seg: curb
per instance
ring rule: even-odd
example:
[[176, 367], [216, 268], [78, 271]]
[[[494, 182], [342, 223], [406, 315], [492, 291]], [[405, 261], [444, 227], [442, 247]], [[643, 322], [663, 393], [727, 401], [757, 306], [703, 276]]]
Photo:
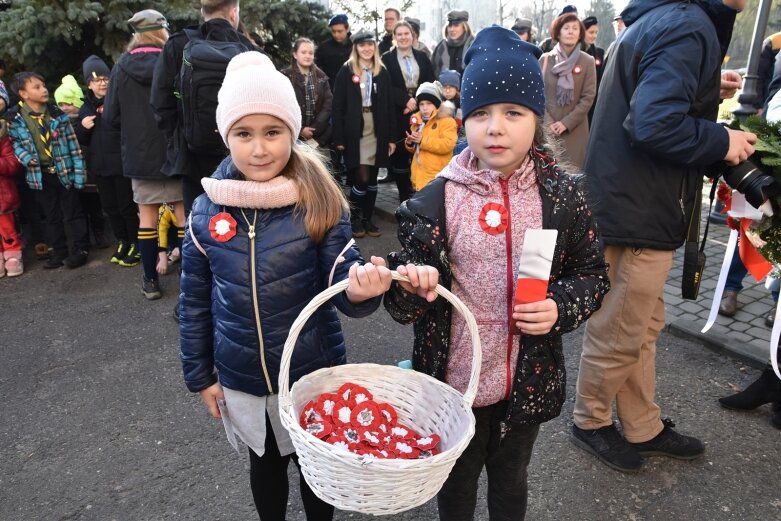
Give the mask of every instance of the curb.
[[701, 333], [702, 325], [683, 319], [677, 319], [667, 324], [667, 328], [670, 333], [678, 337], [699, 342], [706, 347], [718, 353], [730, 356], [758, 369], [764, 367], [768, 359], [768, 351], [750, 343], [742, 343], [730, 340], [728, 329], [715, 323], [708, 333]]

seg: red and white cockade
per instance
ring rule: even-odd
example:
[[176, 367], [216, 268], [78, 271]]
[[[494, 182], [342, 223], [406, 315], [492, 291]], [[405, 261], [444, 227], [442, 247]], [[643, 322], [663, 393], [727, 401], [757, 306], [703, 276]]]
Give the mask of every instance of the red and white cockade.
[[436, 455], [439, 451], [440, 436], [436, 434], [423, 436], [412, 429], [398, 422], [398, 413], [391, 405], [374, 401], [373, 395], [364, 387], [351, 383], [345, 383], [334, 393], [323, 393], [315, 400], [309, 401], [301, 411], [299, 422], [303, 429], [314, 436], [343, 450], [361, 455], [383, 459], [420, 459]]

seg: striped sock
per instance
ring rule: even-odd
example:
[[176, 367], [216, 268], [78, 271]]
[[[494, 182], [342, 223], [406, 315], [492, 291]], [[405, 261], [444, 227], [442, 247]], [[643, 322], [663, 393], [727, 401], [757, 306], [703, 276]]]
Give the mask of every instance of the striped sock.
[[177, 238], [177, 243], [171, 246], [173, 247], [177, 247], [181, 248], [183, 242], [184, 236], [185, 231], [183, 227], [181, 227], [175, 226]]
[[141, 258], [145, 277], [150, 280], [157, 279], [156, 265], [158, 256], [158, 232], [156, 228], [139, 228], [138, 235], [138, 248], [141, 254]]

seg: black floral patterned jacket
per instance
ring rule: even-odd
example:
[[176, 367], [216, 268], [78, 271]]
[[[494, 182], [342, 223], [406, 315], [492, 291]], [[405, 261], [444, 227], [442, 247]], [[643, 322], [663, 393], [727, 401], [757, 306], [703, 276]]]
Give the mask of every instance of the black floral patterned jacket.
[[[563, 173], [542, 147], [532, 149], [542, 201], [543, 228], [559, 230], [549, 284], [549, 296], [558, 304], [558, 319], [549, 333], [541, 336], [520, 336], [521, 343], [508, 412], [503, 427], [507, 430], [512, 424], [529, 425], [542, 423], [558, 416], [565, 399], [566, 381], [561, 335], [575, 329], [600, 307], [602, 299], [609, 289], [606, 264], [595, 220], [587, 203], [583, 187], [585, 176]], [[449, 264], [444, 196], [446, 179], [438, 177], [400, 206], [396, 213], [399, 226], [398, 236], [403, 250], [389, 254], [390, 268], [409, 263], [431, 265], [440, 271], [440, 284], [450, 289], [452, 272]], [[384, 299], [385, 307], [394, 319], [402, 324], [414, 323], [413, 367], [444, 382], [448, 361], [452, 306], [442, 297], [431, 303], [404, 290], [395, 282]]]

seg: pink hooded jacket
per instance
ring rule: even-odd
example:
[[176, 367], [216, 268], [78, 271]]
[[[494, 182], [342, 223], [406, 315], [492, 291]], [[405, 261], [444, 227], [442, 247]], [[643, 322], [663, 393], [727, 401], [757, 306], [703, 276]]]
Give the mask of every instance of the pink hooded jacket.
[[[496, 170], [477, 170], [477, 159], [468, 148], [452, 160], [439, 175], [448, 179], [445, 189], [446, 224], [448, 231], [451, 263], [453, 276], [452, 292], [462, 300], [475, 315], [482, 344], [482, 364], [477, 395], [473, 407], [488, 406], [510, 397], [519, 350], [519, 338], [509, 333], [520, 255], [526, 230], [542, 228], [542, 203], [533, 162], [529, 160], [505, 181]], [[446, 375], [446, 382], [463, 393], [466, 389], [471, 369], [471, 340], [464, 319], [455, 312], [452, 319], [450, 355]], [[505, 209], [508, 217], [506, 229], [491, 227], [485, 220], [486, 211], [500, 209], [496, 204]]]

